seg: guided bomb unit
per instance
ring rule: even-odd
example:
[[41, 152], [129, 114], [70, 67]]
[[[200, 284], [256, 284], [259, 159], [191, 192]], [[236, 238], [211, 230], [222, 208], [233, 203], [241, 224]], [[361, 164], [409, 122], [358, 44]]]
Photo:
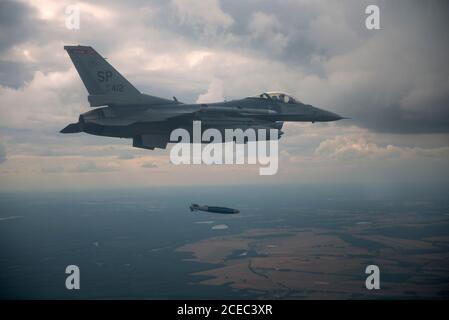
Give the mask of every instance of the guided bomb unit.
[[201, 206], [197, 204], [191, 204], [190, 209], [190, 211], [194, 212], [195, 211], [199, 211], [215, 213], [224, 214], [237, 214], [241, 212], [239, 210], [225, 207], [210, 206], [206, 206], [206, 205]]

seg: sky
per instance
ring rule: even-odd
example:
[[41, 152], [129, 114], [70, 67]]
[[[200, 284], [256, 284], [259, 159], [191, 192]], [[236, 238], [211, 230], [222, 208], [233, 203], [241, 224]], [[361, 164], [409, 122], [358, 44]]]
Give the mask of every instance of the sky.
[[[399, 1], [250, 0], [92, 1], [0, 0], [0, 191], [93, 189], [162, 186], [253, 184], [298, 184], [331, 185], [356, 184], [368, 187], [394, 188], [399, 185], [441, 186], [449, 183], [449, 42], [447, 36], [449, 21], [449, 1]], [[170, 163], [169, 150], [144, 150], [132, 148], [130, 140], [92, 136], [84, 133], [64, 135], [58, 132], [89, 109], [86, 90], [62, 46], [75, 44], [91, 45], [142, 92], [188, 103], [237, 99], [267, 91], [286, 91], [301, 101], [352, 118], [332, 123], [286, 123], [279, 147], [279, 170], [275, 176], [259, 176], [259, 165], [209, 166], [205, 165], [177, 166]], [[365, 8], [372, 3], [380, 7], [380, 30], [367, 30]], [[75, 4], [80, 8], [80, 29], [66, 28], [67, 7]]]

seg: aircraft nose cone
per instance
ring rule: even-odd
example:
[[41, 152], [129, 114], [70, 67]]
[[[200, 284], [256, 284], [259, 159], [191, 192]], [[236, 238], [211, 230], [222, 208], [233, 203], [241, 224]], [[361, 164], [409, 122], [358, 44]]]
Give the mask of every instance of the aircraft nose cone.
[[309, 106], [312, 108], [314, 116], [314, 121], [321, 122], [326, 122], [337, 121], [345, 118], [333, 112], [325, 110], [315, 107]]
[[326, 117], [330, 120], [327, 121], [337, 121], [342, 119], [344, 118], [339, 115], [335, 113], [331, 112], [327, 112], [327, 113]]
[[317, 114], [318, 121], [326, 122], [335, 121], [343, 119], [344, 118], [335, 113], [328, 111], [323, 110], [319, 110], [319, 111]]

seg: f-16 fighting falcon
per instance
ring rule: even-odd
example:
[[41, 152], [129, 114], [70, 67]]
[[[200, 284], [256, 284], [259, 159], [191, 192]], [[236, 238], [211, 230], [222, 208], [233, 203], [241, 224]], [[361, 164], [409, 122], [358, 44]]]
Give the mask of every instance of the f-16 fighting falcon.
[[[171, 100], [141, 93], [111, 65], [91, 47], [78, 45], [65, 47], [89, 94], [88, 99], [90, 106], [96, 108], [80, 115], [77, 123], [70, 124], [60, 131], [64, 133], [73, 133], [84, 132], [95, 135], [133, 139], [133, 146], [152, 150], [156, 148], [165, 149], [168, 143], [177, 141], [170, 141], [170, 133], [177, 128], [182, 128], [192, 133], [192, 125], [194, 121], [201, 121], [201, 127], [202, 131], [212, 128], [217, 129], [223, 135], [225, 129], [240, 129], [244, 131], [250, 128], [259, 131], [277, 129], [277, 140], [284, 134], [281, 130], [284, 122], [288, 121], [307, 122], [326, 122], [339, 120], [344, 118], [336, 114], [302, 103], [287, 94], [279, 92], [266, 92], [256, 96], [236, 100], [213, 103], [197, 104], [185, 104], [178, 101], [175, 97]], [[270, 139], [271, 135], [266, 134], [261, 136], [260, 140]]]

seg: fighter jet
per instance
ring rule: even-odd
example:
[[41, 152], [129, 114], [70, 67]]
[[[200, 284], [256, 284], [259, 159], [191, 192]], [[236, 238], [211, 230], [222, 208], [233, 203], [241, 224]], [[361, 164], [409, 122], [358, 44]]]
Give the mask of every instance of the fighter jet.
[[210, 128], [216, 129], [224, 136], [224, 129], [238, 129], [245, 130], [251, 128], [257, 130], [266, 130], [267, 134], [256, 137], [256, 140], [269, 140], [271, 136], [267, 133], [272, 129], [277, 130], [276, 140], [284, 134], [281, 130], [284, 122], [288, 121], [307, 122], [326, 122], [339, 120], [344, 118], [334, 113], [301, 102], [287, 94], [279, 92], [265, 92], [257, 95], [236, 100], [213, 103], [191, 104], [185, 104], [179, 101], [174, 96], [172, 100], [141, 93], [110, 64], [91, 47], [78, 45], [78, 46], [64, 46], [88, 92], [88, 101], [93, 110], [84, 113], [79, 116], [78, 122], [70, 124], [60, 131], [63, 133], [75, 133], [84, 132], [94, 135], [132, 139], [134, 147], [152, 150], [156, 148], [165, 149], [168, 143], [178, 141], [170, 141], [170, 133], [177, 128], [182, 128], [192, 133], [192, 125], [194, 121], [201, 121], [201, 130], [205, 131]]

